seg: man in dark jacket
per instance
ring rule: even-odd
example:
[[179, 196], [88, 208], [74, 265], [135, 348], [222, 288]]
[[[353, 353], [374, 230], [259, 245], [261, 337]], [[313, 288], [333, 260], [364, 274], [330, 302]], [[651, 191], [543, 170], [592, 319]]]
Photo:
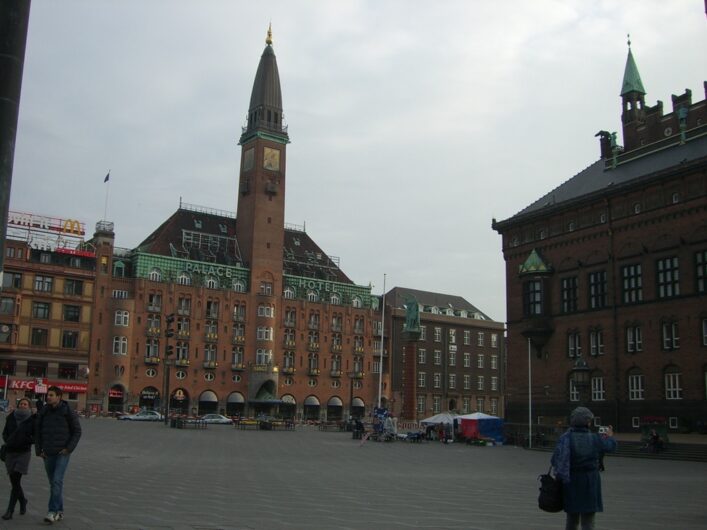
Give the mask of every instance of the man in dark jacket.
[[50, 495], [47, 515], [44, 520], [49, 523], [63, 520], [63, 478], [69, 462], [70, 455], [76, 447], [81, 435], [81, 428], [77, 414], [69, 406], [67, 402], [62, 400], [62, 390], [55, 386], [50, 386], [47, 393], [46, 404], [38, 415], [36, 433], [36, 453], [43, 459], [50, 486]]

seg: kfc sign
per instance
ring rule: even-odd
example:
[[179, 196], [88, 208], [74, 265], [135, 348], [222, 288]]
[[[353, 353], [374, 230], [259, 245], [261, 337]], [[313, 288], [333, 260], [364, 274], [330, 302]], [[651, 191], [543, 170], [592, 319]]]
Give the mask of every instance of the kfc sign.
[[[29, 391], [37, 393], [42, 393], [46, 392], [46, 387], [51, 386], [56, 386], [62, 389], [63, 392], [68, 393], [87, 393], [87, 383], [75, 383], [49, 382], [45, 379], [31, 379], [25, 380], [15, 379], [11, 379], [8, 388], [11, 390]], [[38, 383], [40, 388], [38, 390], [37, 388]], [[44, 392], [42, 392], [42, 387], [44, 387]]]

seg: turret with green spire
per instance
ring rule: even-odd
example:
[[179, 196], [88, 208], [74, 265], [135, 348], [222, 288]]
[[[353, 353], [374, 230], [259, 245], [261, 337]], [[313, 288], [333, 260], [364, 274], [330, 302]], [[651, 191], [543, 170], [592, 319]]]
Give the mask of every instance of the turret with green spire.
[[621, 90], [621, 94], [623, 108], [622, 117], [622, 122], [624, 126], [624, 134], [627, 125], [639, 121], [643, 121], [645, 117], [645, 104], [644, 97], [646, 93], [635, 61], [632, 53], [630, 37], [629, 35], [628, 46], [628, 53]]

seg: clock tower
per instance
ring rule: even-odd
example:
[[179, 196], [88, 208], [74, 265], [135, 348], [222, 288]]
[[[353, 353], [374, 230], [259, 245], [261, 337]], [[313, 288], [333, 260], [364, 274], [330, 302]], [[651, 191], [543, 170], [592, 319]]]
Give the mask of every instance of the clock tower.
[[251, 271], [251, 292], [258, 292], [269, 288], [274, 296], [282, 292], [285, 192], [286, 146], [289, 142], [287, 127], [284, 123], [281, 91], [277, 63], [272, 44], [272, 33], [270, 27], [267, 33], [266, 46], [261, 56], [253, 85], [247, 119], [240, 138], [241, 152], [237, 208], [236, 234], [242, 257]]

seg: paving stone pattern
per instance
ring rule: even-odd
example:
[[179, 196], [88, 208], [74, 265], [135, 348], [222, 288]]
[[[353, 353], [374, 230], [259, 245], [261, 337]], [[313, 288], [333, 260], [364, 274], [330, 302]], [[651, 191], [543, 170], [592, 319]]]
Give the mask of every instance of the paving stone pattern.
[[[52, 526], [67, 530], [163, 530], [234, 530], [467, 529], [471, 530], [564, 528], [564, 514], [547, 514], [537, 510], [537, 475], [548, 468], [549, 454], [512, 447], [472, 447], [460, 444], [359, 442], [348, 433], [322, 432], [305, 426], [293, 431], [241, 431], [228, 426], [211, 425], [207, 430], [176, 430], [157, 423], [135, 423], [104, 419], [82, 420], [84, 435], [72, 458], [65, 482], [65, 520]], [[629, 530], [704, 529], [707, 516], [707, 464], [701, 463], [610, 458], [603, 479], [605, 513], [597, 515], [598, 529]], [[0, 529], [42, 528], [49, 491], [40, 459], [33, 458], [29, 475], [23, 480], [30, 500], [28, 514], [0, 524]], [[9, 480], [0, 481], [0, 502], [4, 505], [9, 495]]]

